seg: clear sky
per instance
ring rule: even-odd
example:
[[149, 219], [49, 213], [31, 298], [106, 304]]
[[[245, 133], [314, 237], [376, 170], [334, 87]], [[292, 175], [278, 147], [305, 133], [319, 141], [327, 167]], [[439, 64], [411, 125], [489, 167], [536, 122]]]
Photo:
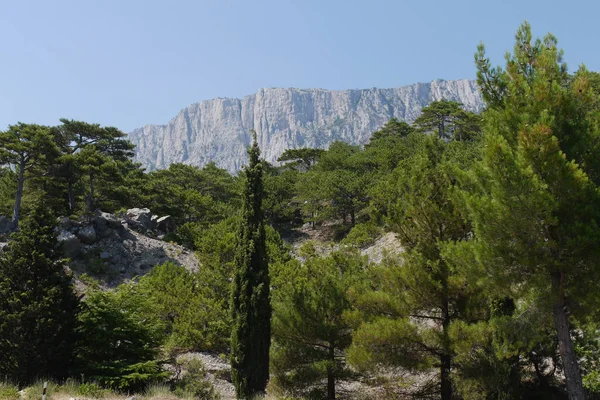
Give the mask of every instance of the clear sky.
[[142, 125], [167, 122], [181, 109], [192, 103], [217, 97], [242, 97], [262, 87], [284, 87], [342, 89], [399, 86], [438, 79], [474, 78], [473, 55], [479, 42], [484, 41], [494, 64], [503, 63], [503, 52], [512, 48], [514, 35], [522, 20], [529, 20], [536, 37], [551, 31], [557, 36], [571, 71], [584, 62], [591, 70], [600, 70], [600, 32], [598, 27], [600, 2], [572, 0], [478, 0], [188, 0], [0, 0], [0, 129], [19, 121], [53, 125], [62, 117], [116, 126], [127, 132]]

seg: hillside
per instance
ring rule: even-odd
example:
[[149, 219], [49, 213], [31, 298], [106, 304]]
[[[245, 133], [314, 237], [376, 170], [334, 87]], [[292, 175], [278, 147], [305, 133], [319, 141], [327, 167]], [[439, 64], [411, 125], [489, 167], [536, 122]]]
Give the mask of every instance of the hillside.
[[129, 133], [128, 138], [136, 147], [135, 159], [151, 170], [167, 168], [170, 164], [179, 162], [202, 167], [212, 161], [231, 172], [237, 172], [247, 161], [246, 150], [250, 142], [249, 129], [257, 130], [259, 144], [267, 161], [274, 163], [284, 150], [303, 147], [327, 148], [332, 141], [340, 140], [353, 144], [363, 144], [367, 142], [371, 134], [393, 117], [411, 123], [419, 116], [422, 109], [433, 101], [443, 99], [460, 101], [468, 111], [481, 111], [483, 104], [481, 95], [474, 81], [464, 80], [447, 81], [437, 80], [428, 83], [422, 83], [391, 89], [371, 89], [335, 91], [320, 89], [285, 89], [277, 88], [261, 89], [256, 93], [240, 99], [220, 98], [198, 102], [185, 108], [175, 117], [165, 125], [148, 125]]

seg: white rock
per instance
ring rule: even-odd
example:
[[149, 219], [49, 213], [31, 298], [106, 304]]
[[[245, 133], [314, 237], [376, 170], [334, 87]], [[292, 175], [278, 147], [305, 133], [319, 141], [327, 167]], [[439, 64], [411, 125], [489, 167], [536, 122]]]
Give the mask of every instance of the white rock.
[[152, 214], [148, 208], [135, 208], [127, 210], [126, 214], [127, 220], [135, 222], [133, 223], [138, 224], [145, 229], [149, 230], [156, 229], [157, 224], [156, 219], [152, 219]]
[[409, 122], [413, 121], [420, 115], [421, 109], [433, 101], [443, 99], [460, 101], [470, 111], [480, 111], [483, 107], [482, 97], [475, 82], [468, 80], [445, 81], [437, 80], [429, 83], [421, 83], [398, 88], [331, 91], [320, 89], [260, 89], [257, 93], [240, 99], [220, 98], [194, 104], [184, 109], [166, 125], [149, 125], [132, 131], [127, 137], [136, 147], [135, 159], [151, 170], [166, 168], [172, 163], [182, 163], [203, 166], [212, 161], [231, 172], [237, 172], [247, 161], [246, 149], [251, 140], [249, 129], [256, 130], [263, 157], [273, 164], [285, 149], [305, 147], [327, 148], [332, 141], [340, 140], [354, 144], [365, 144], [372, 134], [393, 117]]

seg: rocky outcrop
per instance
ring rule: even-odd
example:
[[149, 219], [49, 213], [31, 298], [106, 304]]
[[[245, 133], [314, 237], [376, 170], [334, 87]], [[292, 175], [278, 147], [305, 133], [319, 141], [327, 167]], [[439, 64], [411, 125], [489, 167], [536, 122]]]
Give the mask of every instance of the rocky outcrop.
[[135, 130], [129, 134], [129, 138], [136, 147], [135, 159], [151, 170], [166, 168], [172, 163], [178, 162], [201, 166], [213, 161], [220, 167], [235, 173], [246, 161], [246, 149], [251, 140], [249, 129], [256, 130], [262, 154], [267, 161], [274, 162], [285, 149], [305, 147], [327, 148], [332, 141], [340, 140], [355, 144], [365, 144], [372, 134], [392, 117], [411, 122], [420, 115], [421, 109], [433, 101], [443, 99], [460, 101], [470, 111], [480, 111], [484, 105], [475, 81], [463, 80], [449, 81], [437, 80], [430, 83], [412, 85], [398, 88], [331, 91], [320, 89], [263, 89], [242, 99], [219, 98], [194, 104], [184, 109], [166, 125], [149, 125]]
[[152, 216], [150, 209], [129, 209], [122, 217], [99, 211], [93, 216], [75, 220], [64, 218], [59, 219], [57, 227], [58, 241], [66, 256], [70, 258], [69, 266], [77, 278], [83, 274], [91, 275], [99, 281], [102, 286], [113, 287], [124, 281], [149, 272], [153, 266], [169, 262], [197, 271], [199, 263], [193, 252], [182, 247], [159, 239], [165, 233], [175, 228], [171, 218]]
[[126, 221], [130, 227], [134, 228], [141, 228], [147, 230], [152, 230], [157, 228], [157, 222], [158, 216], [153, 216], [148, 208], [135, 208], [127, 210], [126, 215]]
[[399, 240], [394, 233], [388, 232], [376, 240], [375, 243], [368, 247], [361, 250], [361, 254], [368, 257], [370, 263], [381, 263], [386, 256], [396, 257], [401, 255], [404, 251], [404, 249]]
[[158, 230], [167, 233], [175, 231], [176, 228], [175, 223], [172, 217], [170, 216], [164, 216], [156, 219], [157, 227]]

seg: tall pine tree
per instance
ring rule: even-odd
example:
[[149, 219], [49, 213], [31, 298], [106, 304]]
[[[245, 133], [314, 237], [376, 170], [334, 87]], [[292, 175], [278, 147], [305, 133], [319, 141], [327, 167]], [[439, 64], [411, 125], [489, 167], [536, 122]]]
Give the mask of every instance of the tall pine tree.
[[262, 205], [263, 193], [263, 166], [259, 159], [260, 152], [255, 134], [253, 131], [253, 144], [248, 152], [250, 160], [249, 166], [245, 168], [245, 184], [243, 192], [242, 220], [239, 233], [232, 293], [232, 322], [231, 351], [232, 380], [235, 386], [238, 399], [248, 399], [265, 393], [266, 385], [269, 378], [269, 360], [271, 325], [270, 283], [266, 247], [266, 240]]
[[474, 227], [475, 239], [466, 245], [472, 252], [453, 251], [455, 257], [465, 256], [465, 264], [471, 264], [475, 259], [492, 283], [499, 284], [507, 295], [532, 298], [538, 308], [553, 317], [569, 399], [585, 399], [578, 362], [570, 332], [570, 313], [579, 318], [596, 307], [595, 296], [599, 289], [600, 223], [600, 199], [597, 144], [599, 140], [598, 115], [589, 81], [590, 75], [582, 68], [572, 82], [553, 35], [533, 41], [529, 24], [525, 23], [518, 30], [513, 54], [506, 54], [506, 69], [492, 68], [482, 44], [476, 56], [479, 84], [488, 107], [485, 117], [483, 158], [462, 181], [464, 203]]
[[21, 229], [12, 235], [9, 251], [0, 258], [0, 376], [23, 386], [41, 377], [65, 378], [71, 365], [73, 337], [76, 317], [77, 299], [74, 293], [70, 277], [65, 274], [60, 252], [56, 251], [56, 242], [52, 217], [39, 205], [23, 223]]
[[54, 137], [49, 128], [41, 125], [20, 123], [10, 126], [6, 132], [0, 132], [0, 164], [7, 164], [13, 167], [16, 172], [17, 184], [17, 189], [15, 195], [12, 222], [12, 228], [17, 229], [21, 213], [21, 206], [25, 184], [26, 180], [36, 175], [41, 176], [46, 174], [47, 167], [59, 154], [59, 150], [55, 142]]

